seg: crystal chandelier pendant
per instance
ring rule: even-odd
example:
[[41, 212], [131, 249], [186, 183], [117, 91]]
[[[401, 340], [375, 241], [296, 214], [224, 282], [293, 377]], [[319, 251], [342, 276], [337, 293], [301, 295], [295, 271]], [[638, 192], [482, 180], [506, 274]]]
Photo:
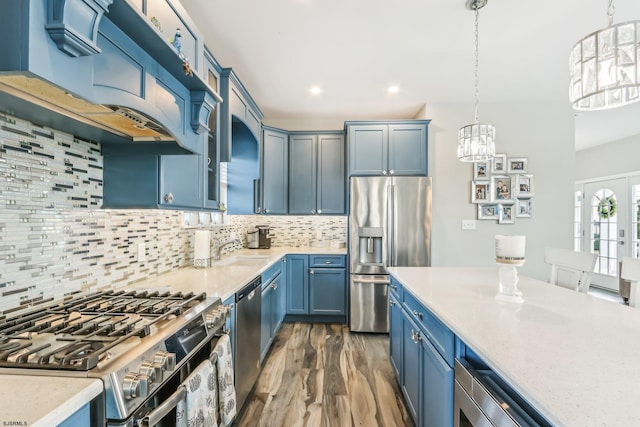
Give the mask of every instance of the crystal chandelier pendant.
[[492, 124], [479, 123], [478, 117], [479, 95], [479, 80], [478, 76], [479, 60], [479, 33], [478, 29], [479, 15], [479, 9], [486, 5], [487, 0], [467, 0], [466, 4], [466, 8], [475, 12], [475, 123], [459, 128], [458, 137], [458, 146], [457, 155], [459, 160], [465, 162], [474, 162], [490, 160], [495, 156], [495, 128]]
[[640, 21], [629, 21], [613, 25], [613, 1], [609, 0], [609, 6], [607, 11], [609, 23], [608, 27], [590, 34], [577, 42], [572, 49], [570, 57], [570, 87], [569, 92], [570, 100], [574, 109], [580, 111], [592, 111], [609, 109], [619, 107], [640, 101], [640, 68], [638, 64], [640, 60]]

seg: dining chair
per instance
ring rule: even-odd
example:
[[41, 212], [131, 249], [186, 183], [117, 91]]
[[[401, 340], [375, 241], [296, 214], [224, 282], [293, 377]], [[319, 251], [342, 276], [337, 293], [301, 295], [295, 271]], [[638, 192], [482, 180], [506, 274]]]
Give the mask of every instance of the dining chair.
[[620, 278], [629, 282], [630, 285], [628, 301], [630, 306], [634, 307], [638, 307], [640, 300], [640, 288], [639, 284], [640, 280], [640, 259], [625, 257], [622, 260], [620, 274]]
[[598, 255], [597, 253], [590, 253], [558, 248], [545, 247], [544, 262], [551, 265], [549, 283], [578, 291], [582, 293], [587, 293], [590, 285]]

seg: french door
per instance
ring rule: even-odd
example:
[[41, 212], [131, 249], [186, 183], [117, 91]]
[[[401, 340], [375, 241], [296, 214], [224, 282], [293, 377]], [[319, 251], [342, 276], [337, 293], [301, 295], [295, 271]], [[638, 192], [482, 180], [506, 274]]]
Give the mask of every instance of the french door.
[[[629, 220], [629, 190], [627, 178], [614, 178], [595, 182], [585, 183], [583, 188], [584, 194], [582, 201], [582, 250], [588, 252], [599, 253], [595, 268], [595, 272], [591, 284], [595, 286], [608, 289], [617, 292], [619, 288], [619, 264], [623, 257], [632, 255], [630, 246], [640, 243], [638, 231], [629, 239], [628, 233], [634, 226], [638, 229], [637, 217], [634, 225]], [[640, 205], [640, 180], [638, 186], [638, 201], [635, 205]]]

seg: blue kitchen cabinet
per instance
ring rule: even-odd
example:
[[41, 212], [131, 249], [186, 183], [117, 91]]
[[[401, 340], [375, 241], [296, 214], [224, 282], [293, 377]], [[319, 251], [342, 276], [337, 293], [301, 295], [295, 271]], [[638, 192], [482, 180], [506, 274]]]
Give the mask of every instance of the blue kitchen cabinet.
[[295, 320], [322, 321], [346, 321], [346, 293], [347, 289], [346, 270], [346, 255], [288, 255], [287, 260], [287, 283], [286, 287], [287, 305], [287, 315]]
[[390, 362], [393, 369], [398, 379], [402, 378], [403, 372], [401, 369], [403, 368], [402, 359], [403, 342], [402, 338], [403, 334], [403, 316], [401, 306], [393, 292], [390, 292], [389, 301], [389, 307], [390, 327], [389, 340]]
[[289, 136], [289, 214], [345, 214], [345, 190], [344, 137], [342, 132], [334, 132], [317, 134], [297, 133], [292, 132]]
[[284, 260], [280, 260], [262, 274], [262, 292], [261, 331], [261, 361], [265, 357], [281, 324], [284, 317], [284, 289], [282, 278], [285, 274], [283, 268], [285, 264]]
[[223, 68], [220, 73], [221, 79], [220, 94], [224, 100], [220, 108], [220, 149], [219, 154], [221, 162], [230, 162], [232, 158], [233, 123], [241, 122], [249, 131], [252, 134], [256, 141], [260, 141], [261, 125], [263, 114], [239, 78], [231, 68]]
[[308, 255], [288, 255], [286, 262], [287, 281], [286, 292], [286, 314], [304, 315], [309, 313], [309, 299], [308, 295], [309, 291], [308, 259]]
[[407, 121], [379, 122], [357, 122], [351, 121], [345, 123], [347, 137], [349, 176], [408, 175], [427, 175], [428, 168], [427, 157], [428, 128], [429, 120], [409, 120]]
[[263, 131], [262, 150], [262, 205], [260, 209], [261, 213], [268, 214], [286, 214], [288, 210], [288, 134], [284, 131], [273, 128], [265, 127]]
[[391, 363], [406, 401], [408, 409], [417, 425], [421, 427], [451, 427], [453, 423], [453, 400], [454, 380], [453, 363], [455, 348], [455, 337], [450, 330], [392, 277], [390, 287], [390, 304], [389, 308], [390, 324], [389, 350]]
[[[56, 426], [61, 427], [86, 427], [91, 425], [91, 403], [86, 403], [72, 415]], [[9, 425], [8, 423], [5, 425]]]
[[309, 294], [310, 302], [309, 306], [310, 314], [315, 315], [346, 315], [346, 268], [311, 268], [309, 272]]
[[[200, 143], [196, 154], [150, 154], [133, 146], [119, 147], [107, 146], [103, 147], [104, 161], [104, 175], [103, 208], [154, 208], [202, 210], [202, 209], [219, 209], [219, 163], [217, 135], [218, 121], [217, 109], [214, 107], [208, 117], [208, 130], [199, 135]], [[214, 90], [218, 89], [219, 66], [213, 57], [207, 52], [207, 82]]]

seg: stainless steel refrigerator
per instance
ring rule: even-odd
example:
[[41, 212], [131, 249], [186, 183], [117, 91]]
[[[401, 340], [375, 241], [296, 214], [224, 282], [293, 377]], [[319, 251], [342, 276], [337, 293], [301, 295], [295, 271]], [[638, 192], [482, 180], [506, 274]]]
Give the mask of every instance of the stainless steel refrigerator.
[[430, 266], [431, 260], [430, 244], [431, 240], [431, 177], [351, 177], [350, 182], [349, 230], [350, 288], [350, 327], [351, 331], [370, 332], [388, 332], [389, 328], [388, 308], [389, 304], [389, 278], [387, 266]]

